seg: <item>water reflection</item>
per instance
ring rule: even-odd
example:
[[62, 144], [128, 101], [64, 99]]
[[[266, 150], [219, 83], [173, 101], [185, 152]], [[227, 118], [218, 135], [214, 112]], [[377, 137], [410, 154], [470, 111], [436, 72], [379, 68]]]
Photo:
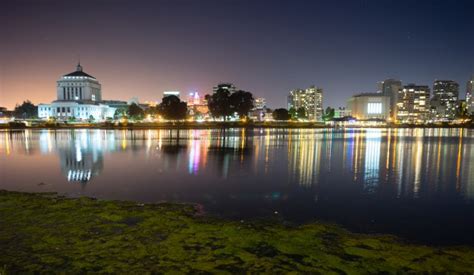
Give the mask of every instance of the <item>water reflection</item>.
[[197, 176], [203, 173], [209, 176], [213, 174], [224, 179], [239, 173], [245, 168], [245, 172], [254, 175], [268, 175], [270, 171], [277, 169], [281, 174], [282, 163], [286, 163], [286, 178], [279, 178], [277, 182], [282, 182], [303, 187], [314, 187], [321, 183], [327, 183], [331, 176], [338, 179], [344, 175], [350, 175], [343, 180], [360, 184], [362, 190], [367, 193], [379, 192], [381, 188], [391, 188], [395, 197], [417, 197], [423, 194], [447, 191], [452, 191], [473, 199], [474, 192], [472, 172], [474, 163], [469, 162], [473, 152], [471, 129], [378, 129], [338, 131], [334, 130], [251, 130], [229, 129], [227, 130], [154, 130], [138, 131], [122, 130], [118, 131], [108, 130], [10, 131], [1, 133], [0, 151], [6, 161], [10, 155], [57, 155], [62, 173], [68, 181], [87, 182], [94, 177], [98, 177], [104, 168], [104, 154], [113, 155], [118, 152], [136, 152], [136, 164], [130, 163], [131, 167], [156, 157], [156, 164], [166, 171], [172, 170], [177, 171], [185, 167], [187, 174]]
[[[87, 195], [103, 198], [145, 201], [178, 201], [202, 203], [208, 211], [231, 217], [249, 217], [272, 215], [276, 211], [288, 218], [299, 220], [324, 219], [337, 222], [358, 230], [379, 230], [385, 232], [399, 232], [403, 235], [427, 238], [432, 234], [433, 238], [469, 242], [474, 228], [474, 160], [473, 129], [349, 129], [345, 130], [289, 129], [227, 129], [223, 130], [33, 130], [0, 132], [0, 189], [27, 191], [53, 191], [74, 195]], [[434, 228], [433, 224], [450, 225]]]
[[289, 217], [303, 220], [322, 218], [361, 228], [379, 226], [394, 228], [408, 228], [419, 224], [420, 232], [429, 218], [441, 224], [459, 224], [474, 231], [474, 212], [472, 208], [474, 196], [474, 164], [473, 129], [349, 129], [345, 130], [301, 129], [227, 129], [221, 130], [44, 130], [0, 131], [0, 189], [27, 191], [54, 191], [70, 194], [82, 194], [104, 198], [149, 201], [169, 200], [202, 203], [209, 211], [232, 217], [257, 216], [277, 211]]

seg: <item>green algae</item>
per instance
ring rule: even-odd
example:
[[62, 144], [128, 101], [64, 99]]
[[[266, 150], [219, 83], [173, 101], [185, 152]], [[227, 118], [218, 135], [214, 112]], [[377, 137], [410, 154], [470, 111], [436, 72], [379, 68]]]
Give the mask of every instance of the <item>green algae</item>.
[[142, 204], [118, 201], [103, 201], [87, 198], [71, 199], [49, 194], [34, 194], [0, 191], [0, 274], [23, 272], [60, 272], [77, 273], [81, 272], [114, 273], [266, 273], [362, 273], [449, 272], [470, 273], [474, 272], [474, 249], [467, 247], [435, 247], [407, 244], [392, 236], [354, 234], [334, 225], [315, 223], [297, 227], [289, 227], [276, 222], [247, 223], [214, 219], [206, 216], [196, 216], [193, 206], [177, 204]]

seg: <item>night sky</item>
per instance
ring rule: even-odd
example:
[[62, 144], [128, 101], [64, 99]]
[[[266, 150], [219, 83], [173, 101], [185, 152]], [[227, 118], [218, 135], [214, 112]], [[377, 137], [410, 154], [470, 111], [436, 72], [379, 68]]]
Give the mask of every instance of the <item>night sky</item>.
[[104, 98], [126, 100], [137, 96], [141, 101], [161, 99], [163, 90], [179, 90], [185, 94], [194, 89], [202, 94], [209, 93], [217, 82], [233, 82], [238, 88], [250, 91], [257, 97], [266, 97], [269, 107], [286, 107], [286, 97], [289, 90], [314, 84], [324, 89], [324, 106], [344, 106], [348, 97], [354, 93], [375, 91], [377, 81], [392, 77], [410, 83], [432, 85], [434, 79], [451, 79], [459, 82], [462, 98], [466, 89], [466, 81], [474, 72], [474, 1], [414, 1], [385, 0], [373, 1], [257, 1], [206, 1], [202, 0], [186, 1], [144, 1], [82, 0], [78, 1], [26, 0], [1, 0], [0, 5], [0, 105], [10, 108], [28, 98], [35, 103], [48, 103], [56, 98], [56, 81], [61, 75], [74, 71], [79, 55], [85, 72], [95, 76], [102, 84]]

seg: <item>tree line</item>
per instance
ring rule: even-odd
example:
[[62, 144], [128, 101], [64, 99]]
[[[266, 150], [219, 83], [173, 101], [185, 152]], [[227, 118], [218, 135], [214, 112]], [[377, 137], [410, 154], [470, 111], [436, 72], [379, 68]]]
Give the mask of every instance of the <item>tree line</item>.
[[115, 118], [120, 118], [127, 117], [136, 120], [142, 120], [145, 116], [149, 115], [155, 117], [160, 116], [168, 120], [184, 120], [187, 116], [187, 104], [179, 99], [177, 96], [171, 95], [163, 98], [161, 103], [155, 107], [141, 108], [138, 104], [134, 103], [125, 108], [120, 108], [116, 110], [115, 114]]
[[236, 114], [241, 118], [247, 118], [249, 113], [254, 107], [254, 99], [252, 93], [246, 91], [240, 90], [232, 92], [228, 89], [221, 86], [219, 86], [213, 94], [207, 95], [204, 97], [206, 98], [210, 114], [214, 118], [221, 118], [225, 121], [230, 117]]
[[[247, 118], [249, 113], [254, 107], [254, 99], [252, 93], [240, 90], [233, 92], [223, 88], [219, 88], [211, 94], [206, 95], [205, 97], [210, 114], [214, 118], [221, 118], [225, 121], [236, 114], [240, 118]], [[115, 118], [128, 117], [137, 120], [142, 120], [145, 116], [150, 115], [154, 117], [159, 116], [167, 120], [182, 120], [186, 119], [188, 112], [187, 104], [174, 95], [170, 95], [163, 98], [161, 103], [155, 107], [149, 107], [144, 109], [135, 103], [133, 103], [126, 108], [116, 109]]]

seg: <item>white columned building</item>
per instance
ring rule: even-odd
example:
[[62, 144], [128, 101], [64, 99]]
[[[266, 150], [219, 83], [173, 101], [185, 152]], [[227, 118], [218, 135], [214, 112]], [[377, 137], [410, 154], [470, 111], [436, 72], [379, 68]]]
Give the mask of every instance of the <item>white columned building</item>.
[[79, 62], [74, 72], [62, 76], [57, 82], [57, 99], [50, 104], [39, 104], [38, 109], [38, 117], [44, 119], [55, 118], [59, 120], [87, 120], [102, 121], [109, 117], [113, 118], [116, 109], [109, 106], [102, 101], [101, 85], [96, 78], [84, 72], [82, 67]]

